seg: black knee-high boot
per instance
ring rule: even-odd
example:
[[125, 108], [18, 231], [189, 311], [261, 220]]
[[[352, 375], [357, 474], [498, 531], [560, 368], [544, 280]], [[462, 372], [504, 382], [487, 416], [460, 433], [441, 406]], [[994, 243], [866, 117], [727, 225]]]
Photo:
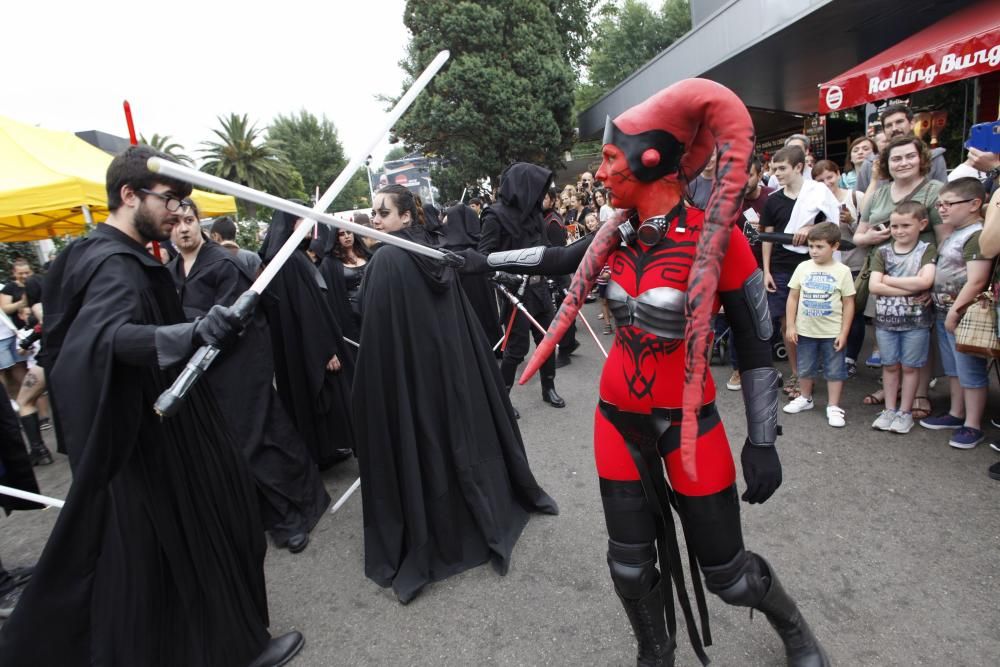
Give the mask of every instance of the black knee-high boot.
[[53, 459], [51, 453], [45, 445], [40, 431], [39, 418], [37, 412], [29, 415], [21, 416], [20, 421], [29, 442], [31, 461], [33, 466], [53, 464]]
[[702, 566], [707, 588], [729, 604], [754, 608], [763, 612], [784, 643], [789, 667], [830, 667], [829, 659], [798, 609], [794, 601], [786, 592], [767, 561], [753, 552], [741, 551], [729, 563], [712, 567]]
[[637, 667], [673, 667], [675, 663], [675, 642], [668, 632], [665, 619], [665, 604], [661, 580], [655, 566], [656, 552], [653, 544], [624, 544], [609, 540], [608, 562], [615, 588], [628, 617], [637, 641]]

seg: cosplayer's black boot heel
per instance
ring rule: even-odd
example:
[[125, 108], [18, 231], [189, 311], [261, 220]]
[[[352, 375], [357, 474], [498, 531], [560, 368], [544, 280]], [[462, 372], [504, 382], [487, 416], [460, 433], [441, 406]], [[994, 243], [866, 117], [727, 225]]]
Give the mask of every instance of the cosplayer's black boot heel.
[[767, 561], [756, 554], [741, 550], [730, 562], [719, 566], [703, 566], [706, 587], [729, 604], [757, 609], [763, 613], [784, 642], [788, 667], [828, 667], [831, 663], [792, 599], [784, 590]]
[[30, 444], [30, 458], [33, 466], [45, 465], [49, 465], [54, 462], [51, 453], [45, 445], [41, 435], [38, 414], [34, 413], [29, 415], [21, 416], [20, 421]]
[[798, 609], [794, 601], [786, 592], [768, 563], [761, 558], [770, 573], [770, 585], [765, 595], [756, 608], [763, 612], [784, 643], [789, 667], [829, 667], [830, 663], [826, 654]]
[[675, 667], [675, 640], [668, 635], [665, 620], [662, 587], [659, 581], [643, 598], [636, 600], [619, 596], [631, 624], [638, 644], [637, 667]]
[[305, 642], [301, 633], [294, 631], [269, 640], [269, 643], [262, 653], [253, 661], [249, 667], [280, 667], [290, 662], [301, 650]]

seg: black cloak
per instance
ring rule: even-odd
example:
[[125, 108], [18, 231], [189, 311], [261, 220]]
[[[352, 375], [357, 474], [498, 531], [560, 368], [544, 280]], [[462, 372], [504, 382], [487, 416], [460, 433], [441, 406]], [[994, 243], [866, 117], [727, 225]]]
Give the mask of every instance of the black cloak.
[[[345, 279], [343, 262], [333, 254], [334, 249], [339, 242], [338, 233], [331, 233], [325, 243], [320, 266], [320, 272], [327, 286], [327, 294], [334, 317], [341, 326], [343, 336], [357, 342], [360, 334], [360, 321], [355, 315], [350, 303], [348, 291]], [[355, 245], [358, 252], [363, 255], [366, 260], [370, 260], [371, 254], [362, 241]], [[354, 348], [349, 343], [348, 348]], [[352, 355], [355, 350], [351, 349]]]
[[[277, 390], [284, 407], [319, 468], [324, 469], [341, 459], [336, 450], [354, 449], [354, 431], [351, 418], [350, 394], [354, 368], [353, 357], [344, 341], [341, 326], [331, 310], [326, 284], [318, 269], [301, 248], [291, 255], [266, 289], [261, 302], [270, 326]], [[269, 263], [294, 230], [296, 216], [276, 211], [260, 252], [265, 264]], [[343, 367], [336, 374], [326, 370], [326, 365], [335, 354]]]
[[483, 212], [480, 250], [485, 253], [531, 247], [543, 244], [543, 234], [542, 201], [552, 180], [552, 172], [546, 168], [528, 163], [514, 163], [502, 174], [498, 201]]
[[[22, 439], [18, 418], [8, 400], [3, 395], [0, 399], [0, 484], [33, 493], [39, 493], [39, 489], [28, 452]], [[45, 506], [36, 503], [0, 494], [0, 505], [7, 514], [15, 510], [41, 509]]]
[[[532, 510], [556, 515], [557, 505], [535, 481], [494, 356], [452, 269], [389, 245], [382, 245], [371, 261], [363, 285], [362, 297], [365, 309], [354, 394], [354, 410], [363, 497], [366, 576], [385, 588], [391, 585], [400, 601], [407, 604], [429, 582], [437, 581], [490, 560], [502, 575], [508, 570], [512, 550]], [[412, 227], [398, 234], [424, 245], [432, 242], [427, 231]]]
[[44, 359], [55, 425], [73, 468], [74, 482], [33, 575], [12, 615], [0, 631], [0, 655], [5, 666], [162, 665], [247, 666], [269, 642], [263, 566], [266, 545], [260, 525], [253, 479], [225, 429], [209, 387], [196, 384], [179, 414], [163, 421], [153, 413], [152, 404], [173, 379], [190, 350], [190, 337], [180, 341], [177, 331], [189, 331], [184, 319], [170, 273], [139, 244], [110, 225], [101, 224], [87, 238], [74, 242], [55, 259], [46, 280]]
[[[495, 291], [490, 285], [485, 274], [461, 273], [459, 277], [464, 291], [491, 345], [496, 343], [503, 335], [500, 325]], [[481, 226], [479, 218], [471, 208], [463, 204], [459, 204], [447, 210], [445, 229], [445, 248], [452, 251], [475, 250], [480, 240]]]
[[[284, 546], [291, 536], [311, 531], [329, 506], [330, 499], [304, 442], [281, 405], [272, 384], [274, 369], [269, 329], [262, 311], [258, 310], [236, 344], [219, 355], [205, 377], [211, 388], [233, 436], [247, 460], [256, 481], [263, 524], [278, 546]], [[204, 315], [216, 304], [231, 306], [253, 281], [230, 252], [214, 242], [205, 240], [187, 276], [183, 276], [183, 256], [178, 256], [168, 265], [178, 290], [186, 318], [191, 320]]]

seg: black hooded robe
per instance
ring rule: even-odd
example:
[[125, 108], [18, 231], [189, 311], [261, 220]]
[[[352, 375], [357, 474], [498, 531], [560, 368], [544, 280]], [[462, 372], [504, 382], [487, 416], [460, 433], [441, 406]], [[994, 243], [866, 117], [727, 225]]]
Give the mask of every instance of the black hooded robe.
[[[532, 510], [556, 515], [558, 506], [535, 482], [507, 395], [488, 342], [451, 268], [384, 244], [372, 258], [363, 285], [362, 300], [365, 310], [354, 390], [354, 410], [363, 498], [366, 576], [385, 588], [391, 586], [402, 603], [410, 602], [428, 582], [438, 581], [490, 560], [502, 575], [509, 569], [511, 552]], [[421, 228], [409, 228], [399, 234], [424, 245], [433, 241]]]
[[67, 451], [75, 479], [33, 575], [13, 614], [0, 631], [0, 657], [5, 667], [162, 666], [246, 667], [270, 641], [263, 567], [266, 545], [260, 525], [253, 481], [245, 462], [221, 425], [222, 420], [208, 386], [196, 385], [178, 415], [163, 421], [153, 413], [152, 404], [174, 378], [189, 351], [190, 340], [160, 339], [172, 324], [185, 322], [170, 273], [139, 244], [115, 228], [101, 224], [86, 238], [75, 242], [55, 259], [46, 283], [44, 358], [56, 429]]
[[[242, 450], [257, 483], [262, 523], [278, 546], [284, 546], [292, 535], [311, 532], [330, 504], [330, 498], [305, 445], [279, 401], [272, 385], [274, 370], [269, 329], [262, 311], [258, 310], [236, 344], [220, 354], [204, 378], [211, 387], [236, 443]], [[230, 252], [212, 241], [204, 241], [187, 276], [183, 276], [183, 257], [179, 256], [169, 264], [188, 321], [205, 315], [213, 305], [231, 306], [254, 282]]]
[[[266, 289], [261, 302], [270, 326], [277, 390], [287, 412], [320, 469], [326, 469], [343, 458], [336, 450], [354, 449], [354, 430], [351, 418], [351, 384], [354, 373], [353, 357], [343, 338], [342, 330], [330, 307], [325, 283], [319, 271], [303, 250], [294, 251]], [[260, 253], [265, 264], [269, 263], [294, 230], [295, 216], [276, 211]], [[343, 367], [337, 374], [326, 370], [326, 365], [335, 354]]]
[[[461, 273], [459, 277], [464, 291], [491, 345], [495, 344], [503, 335], [500, 325], [495, 291], [490, 285], [485, 274]], [[451, 251], [476, 250], [480, 241], [481, 227], [480, 219], [470, 207], [460, 204], [448, 209], [446, 217], [444, 247]]]

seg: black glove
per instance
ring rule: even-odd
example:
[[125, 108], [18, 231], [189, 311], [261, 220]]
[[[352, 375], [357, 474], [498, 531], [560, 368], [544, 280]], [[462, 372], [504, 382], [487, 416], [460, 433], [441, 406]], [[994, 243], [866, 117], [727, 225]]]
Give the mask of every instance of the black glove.
[[762, 503], [769, 499], [782, 483], [782, 471], [776, 448], [772, 446], [755, 446], [747, 439], [742, 450], [741, 459], [744, 477], [747, 487], [745, 493], [741, 496], [743, 500], [751, 504]]
[[204, 317], [194, 320], [194, 341], [197, 346], [208, 345], [223, 349], [233, 343], [245, 327], [238, 314], [231, 308], [215, 304]]
[[491, 269], [487, 261], [486, 256], [478, 252], [474, 249], [469, 248], [454, 252], [459, 255], [464, 259], [464, 266], [460, 267], [461, 269], [460, 273], [465, 274], [481, 274], [489, 272]]
[[446, 249], [439, 249], [442, 254], [442, 256], [439, 261], [446, 266], [453, 268], [460, 269], [465, 265], [466, 260], [463, 254], [454, 252]]
[[522, 277], [501, 271], [498, 271], [491, 279], [491, 280], [512, 290], [519, 290], [523, 283]]

